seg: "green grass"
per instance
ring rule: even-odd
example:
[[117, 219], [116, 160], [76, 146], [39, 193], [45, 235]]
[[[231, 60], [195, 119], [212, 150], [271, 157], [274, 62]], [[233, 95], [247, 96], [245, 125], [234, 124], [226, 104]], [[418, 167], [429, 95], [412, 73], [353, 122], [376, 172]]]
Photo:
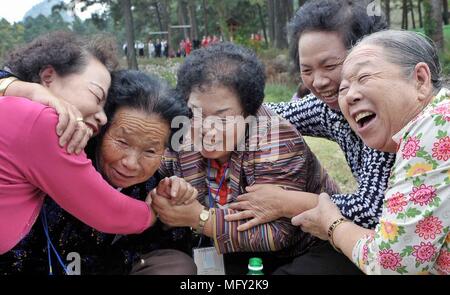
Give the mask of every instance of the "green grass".
[[272, 84], [268, 83], [270, 84], [266, 84], [265, 93], [265, 101], [270, 102], [276, 102], [287, 101], [291, 99], [293, 95], [296, 91], [296, 86], [288, 86], [280, 84]]

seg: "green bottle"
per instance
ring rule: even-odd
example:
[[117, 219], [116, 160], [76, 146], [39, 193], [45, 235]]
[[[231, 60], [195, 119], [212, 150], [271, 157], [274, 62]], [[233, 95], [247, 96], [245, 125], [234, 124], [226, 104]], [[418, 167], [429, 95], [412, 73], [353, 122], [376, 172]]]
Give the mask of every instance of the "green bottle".
[[249, 259], [248, 270], [247, 276], [248, 275], [264, 275], [263, 271], [263, 266], [262, 259], [260, 258], [255, 257]]

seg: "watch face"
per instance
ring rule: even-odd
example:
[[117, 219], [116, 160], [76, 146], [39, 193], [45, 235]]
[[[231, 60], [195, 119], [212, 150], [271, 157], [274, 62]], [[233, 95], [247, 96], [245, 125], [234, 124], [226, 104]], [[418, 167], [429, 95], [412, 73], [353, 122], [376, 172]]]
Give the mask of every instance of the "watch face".
[[200, 219], [204, 221], [206, 221], [208, 219], [209, 215], [209, 211], [203, 211], [200, 215]]

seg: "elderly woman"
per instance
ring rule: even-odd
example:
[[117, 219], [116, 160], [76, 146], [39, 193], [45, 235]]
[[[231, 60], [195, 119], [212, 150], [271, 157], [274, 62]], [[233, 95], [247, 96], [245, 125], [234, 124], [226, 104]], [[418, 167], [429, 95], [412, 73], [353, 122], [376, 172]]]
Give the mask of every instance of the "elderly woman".
[[[111, 87], [105, 109], [109, 123], [101, 130], [100, 135], [90, 142], [87, 152], [97, 169], [110, 184], [136, 199], [145, 199], [149, 191], [156, 186], [157, 179], [152, 177], [159, 167], [161, 156], [169, 140], [171, 132], [170, 123], [175, 116], [188, 116], [189, 112], [184, 102], [160, 80], [136, 71], [119, 71], [113, 73]], [[66, 212], [53, 201], [49, 200], [45, 204], [50, 232], [60, 255], [64, 257], [71, 252], [77, 252], [81, 258], [82, 274], [124, 274], [128, 273], [139, 274], [195, 274], [196, 270], [192, 259], [184, 253], [167, 248], [177, 248], [183, 250], [185, 241], [181, 239], [184, 229], [176, 229], [168, 230], [159, 223], [143, 233], [135, 236], [119, 236], [104, 234], [84, 224]], [[21, 244], [0, 259], [3, 273], [45, 273], [46, 267], [45, 234], [38, 228], [32, 231]], [[180, 198], [192, 188], [179, 180], [172, 179], [172, 184], [177, 185]], [[54, 272], [62, 272], [64, 268], [54, 265]], [[29, 89], [32, 94], [37, 88]], [[31, 85], [21, 84], [26, 88]]]
[[[387, 28], [383, 16], [369, 16], [364, 1], [313, 0], [306, 3], [298, 10], [290, 25], [292, 37], [291, 50], [293, 61], [296, 65], [305, 86], [311, 91], [312, 95], [294, 102], [275, 104], [267, 104], [270, 108], [290, 121], [302, 135], [322, 137], [337, 143], [344, 153], [348, 164], [358, 184], [357, 191], [345, 194], [339, 193], [330, 196], [345, 217], [366, 228], [374, 228], [381, 214], [382, 197], [388, 182], [389, 172], [394, 161], [394, 154], [377, 151], [367, 146], [352, 130], [342, 113], [337, 101], [338, 88], [341, 81], [342, 63], [347, 54], [347, 50], [363, 36]], [[241, 212], [228, 216], [228, 220], [247, 219], [247, 223], [242, 225], [238, 230], [246, 230], [256, 225], [283, 217], [290, 218], [317, 205], [318, 195], [306, 195], [301, 192], [287, 192], [275, 186], [257, 186], [248, 188], [248, 193], [238, 198], [238, 202], [230, 207]], [[360, 273], [343, 255], [337, 254], [327, 242], [315, 246], [307, 253], [298, 258], [291, 264], [279, 269], [276, 273], [285, 274], [329, 274]], [[340, 267], [334, 268], [328, 267], [330, 260], [335, 260]], [[322, 257], [321, 264], [316, 258]]]
[[[77, 155], [69, 155], [58, 144], [58, 138], [55, 129], [57, 118], [53, 110], [24, 98], [10, 97], [1, 97], [0, 102], [0, 197], [0, 253], [2, 254], [12, 249], [28, 233], [38, 217], [47, 194], [66, 210], [84, 222], [97, 229], [105, 232], [122, 234], [139, 233], [149, 227], [155, 221], [155, 217], [148, 205], [144, 202], [127, 197], [108, 185], [96, 171], [84, 153]], [[79, 124], [88, 126], [89, 135], [95, 134], [107, 122], [103, 109], [111, 79], [108, 67], [116, 65], [111, 46], [99, 41], [85, 42], [72, 34], [63, 32], [50, 34], [39, 38], [7, 57], [6, 64], [16, 75], [34, 82], [38, 82], [59, 97], [63, 97], [77, 108], [83, 117], [78, 118]], [[41, 216], [45, 221], [45, 213]]]
[[398, 153], [391, 173], [389, 186], [386, 191], [380, 223], [374, 230], [365, 229], [345, 219], [326, 194], [321, 195], [317, 207], [293, 218], [293, 223], [299, 225], [305, 230], [323, 239], [328, 239], [335, 248], [340, 250], [367, 274], [450, 274], [450, 160], [450, 138], [448, 132], [450, 128], [450, 93], [441, 87], [439, 60], [435, 47], [424, 37], [416, 33], [399, 31], [385, 31], [364, 38], [349, 54], [343, 65], [343, 80], [340, 87], [339, 103], [342, 111], [351, 126], [368, 146], [384, 151]]
[[[246, 272], [248, 259], [230, 254], [237, 252], [255, 252], [276, 251], [280, 255], [291, 257], [307, 249], [314, 241], [290, 224], [289, 219], [284, 218], [260, 225], [251, 230], [240, 232], [236, 228], [244, 222], [226, 222], [224, 217], [235, 212], [228, 208], [244, 190], [246, 186], [257, 184], [275, 184], [291, 190], [319, 193], [323, 191], [334, 192], [339, 191], [309, 149], [295, 128], [262, 105], [265, 81], [264, 68], [251, 51], [230, 43], [222, 43], [194, 51], [181, 66], [178, 72], [178, 88], [194, 113], [193, 127], [192, 131], [194, 142], [185, 141], [177, 153], [169, 152], [165, 155], [160, 173], [165, 176], [176, 175], [190, 182], [198, 190], [198, 201], [186, 206], [172, 206], [157, 190], [153, 191], [153, 207], [158, 213], [161, 220], [168, 225], [192, 227], [197, 234], [211, 238], [218, 253], [228, 253], [225, 258], [230, 268], [236, 261], [241, 262], [240, 273]], [[253, 132], [252, 124], [240, 125], [239, 120], [258, 121], [261, 132]], [[269, 261], [265, 259], [268, 272]], [[228, 268], [227, 273], [234, 272]], [[280, 263], [280, 259], [274, 262]]]

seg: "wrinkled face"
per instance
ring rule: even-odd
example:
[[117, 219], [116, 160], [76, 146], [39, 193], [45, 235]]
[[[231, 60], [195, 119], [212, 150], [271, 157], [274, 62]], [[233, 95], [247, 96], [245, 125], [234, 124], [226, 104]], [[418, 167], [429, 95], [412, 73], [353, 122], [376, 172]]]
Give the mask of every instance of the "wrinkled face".
[[345, 47], [340, 34], [336, 32], [316, 31], [303, 32], [299, 39], [299, 57], [301, 78], [307, 88], [317, 97], [326, 103], [331, 109], [339, 110], [338, 95], [339, 85], [341, 81], [341, 75], [342, 63], [347, 55], [347, 51]]
[[87, 63], [84, 69], [79, 73], [70, 74], [62, 77], [55, 73], [53, 74], [52, 81], [46, 85], [53, 94], [75, 106], [80, 111], [87, 126], [93, 130], [93, 135], [97, 134], [101, 126], [106, 124], [107, 119], [103, 109], [106, 99], [108, 90], [110, 86], [111, 80], [110, 74], [104, 65], [94, 58], [90, 58]]
[[[193, 133], [194, 137], [201, 136], [202, 140], [202, 145], [201, 152], [202, 156], [208, 159], [214, 159], [223, 163], [227, 161], [231, 153], [235, 149], [239, 142], [244, 136], [245, 132], [245, 128], [238, 128], [239, 118], [243, 118], [243, 110], [238, 97], [232, 90], [227, 87], [221, 86], [212, 86], [202, 90], [194, 88], [190, 95], [188, 102], [188, 106], [193, 110], [194, 114]], [[202, 113], [200, 117], [200, 109]]]
[[387, 61], [382, 48], [374, 45], [362, 45], [356, 47], [348, 56], [343, 66], [343, 80], [340, 87], [339, 103], [342, 112], [352, 128], [368, 146], [382, 151], [395, 152], [397, 145], [391, 138], [419, 113], [422, 107], [419, 101], [415, 80], [406, 78], [400, 67]]
[[101, 144], [99, 159], [99, 164], [103, 174], [110, 184], [116, 187], [128, 187], [145, 181], [155, 174], [158, 168], [170, 133], [170, 126], [157, 115], [148, 115], [141, 111], [125, 107], [118, 109], [114, 116], [110, 126], [106, 132]]

